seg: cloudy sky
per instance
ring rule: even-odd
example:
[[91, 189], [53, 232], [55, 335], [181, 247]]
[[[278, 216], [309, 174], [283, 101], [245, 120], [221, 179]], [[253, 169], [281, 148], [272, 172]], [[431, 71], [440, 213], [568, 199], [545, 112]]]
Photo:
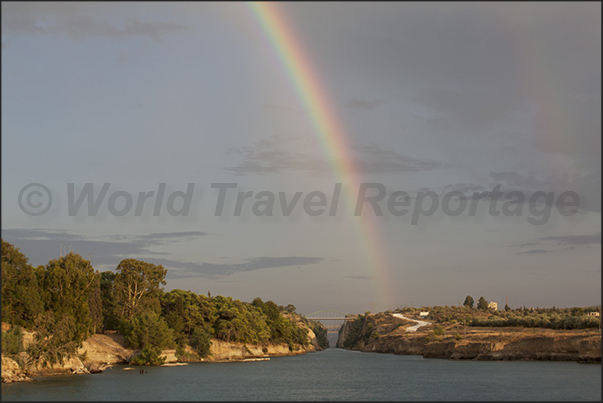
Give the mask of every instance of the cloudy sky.
[[[63, 248], [89, 257], [97, 270], [113, 270], [123, 258], [138, 258], [168, 267], [168, 289], [179, 288], [251, 301], [256, 296], [296, 306], [302, 314], [329, 308], [354, 313], [399, 306], [458, 305], [467, 294], [515, 306], [587, 306], [601, 303], [601, 5], [597, 3], [290, 3], [273, 6], [289, 41], [269, 35], [271, 26], [246, 3], [2, 3], [2, 238], [18, 246], [36, 266], [59, 256]], [[422, 191], [441, 198], [453, 191], [459, 192], [450, 207], [467, 203], [467, 209], [454, 217], [441, 206], [411, 222]], [[492, 191], [498, 185], [505, 201], [513, 191], [526, 197], [511, 204], [514, 214], [490, 215], [491, 197], [476, 201], [474, 214], [468, 213], [474, 192]], [[97, 197], [105, 183], [110, 183], [95, 215], [90, 214], [85, 200], [78, 213], [69, 215], [69, 182], [76, 198], [90, 182]], [[360, 183], [380, 184], [384, 193], [379, 217], [367, 203], [358, 217], [353, 214]], [[325, 193], [328, 211], [339, 183], [343, 186], [335, 214], [309, 215], [304, 209], [304, 197], [313, 190]], [[168, 213], [168, 196], [194, 183], [188, 215], [174, 216]], [[44, 204], [43, 193], [28, 194], [21, 190], [31, 183], [43, 184], [53, 196], [47, 213], [29, 216], [20, 206]], [[118, 217], [110, 211], [126, 208], [124, 192], [132, 196], [135, 207], [140, 192], [155, 192], [141, 209]], [[406, 191], [410, 212], [399, 217], [388, 210], [389, 196]], [[575, 192], [580, 202], [565, 216], [553, 205], [562, 192]], [[346, 147], [337, 147], [330, 134], [315, 124], [318, 115], [340, 128]], [[276, 195], [272, 216], [257, 216], [267, 205], [253, 207], [261, 190]], [[228, 189], [221, 217], [215, 215], [219, 191], [216, 183], [235, 183], [237, 189]], [[161, 183], [165, 183], [165, 197], [156, 216], [153, 207]], [[294, 59], [314, 76], [313, 83], [296, 74]], [[554, 201], [528, 203], [539, 192], [553, 193]], [[254, 192], [241, 206], [235, 215], [237, 192]], [[298, 191], [302, 194], [288, 215], [279, 202], [293, 200]], [[296, 47], [276, 49], [279, 40]], [[185, 208], [176, 196], [173, 208]]]

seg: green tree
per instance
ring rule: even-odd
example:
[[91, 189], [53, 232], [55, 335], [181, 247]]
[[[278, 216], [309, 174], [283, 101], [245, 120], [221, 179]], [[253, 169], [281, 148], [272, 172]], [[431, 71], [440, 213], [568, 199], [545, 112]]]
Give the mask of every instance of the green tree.
[[207, 329], [199, 328], [195, 328], [190, 338], [190, 345], [194, 350], [200, 357], [205, 357], [209, 355], [211, 346], [211, 333]]
[[125, 259], [120, 262], [116, 269], [117, 273], [115, 280], [115, 289], [117, 304], [120, 308], [120, 317], [123, 319], [132, 319], [136, 314], [149, 309], [159, 313], [160, 310], [159, 297], [164, 289], [160, 286], [166, 284], [165, 278], [168, 271], [161, 265], [156, 265], [134, 259]]
[[481, 310], [487, 310], [488, 308], [488, 302], [483, 296], [481, 297], [480, 297], [478, 301], [477, 308]]
[[116, 297], [115, 288], [115, 280], [117, 273], [110, 271], [105, 271], [100, 273], [100, 287], [102, 306], [103, 329], [108, 330], [117, 330], [119, 325], [119, 321]]
[[45, 266], [36, 270], [41, 298], [44, 302], [45, 312], [38, 315], [34, 323], [35, 338], [36, 342], [28, 347], [31, 362], [44, 365], [60, 363], [65, 359], [75, 355], [82, 342], [92, 332], [100, 320], [97, 304], [91, 312], [90, 303], [99, 304], [97, 298], [93, 294], [98, 290], [100, 274], [94, 270], [90, 262], [79, 255], [72, 252], [50, 262]]
[[146, 312], [135, 317], [131, 320], [123, 322], [120, 330], [125, 336], [126, 341], [133, 347], [141, 349], [148, 345], [161, 349], [171, 346], [174, 342], [174, 335], [173, 330], [169, 328], [164, 318], [153, 312]]
[[474, 306], [474, 300], [471, 296], [467, 295], [463, 304], [465, 306], [469, 308], [473, 308]]
[[88, 306], [89, 306], [92, 330], [93, 334], [99, 331], [103, 328], [102, 301], [102, 298], [100, 284], [101, 275], [96, 275], [94, 287], [88, 298]]
[[49, 365], [63, 363], [65, 359], [74, 356], [83, 339], [81, 328], [74, 317], [69, 315], [60, 316], [56, 316], [51, 312], [47, 312], [37, 316], [35, 328], [35, 343], [30, 344], [27, 349], [30, 364], [45, 367]]
[[505, 304], [504, 310], [507, 311], [507, 312], [511, 310], [511, 309], [508, 304]]
[[36, 318], [44, 309], [43, 302], [40, 296], [40, 291], [35, 270], [28, 262], [27, 257], [15, 247], [11, 244], [2, 240], [1, 243], [1, 309], [2, 321], [31, 328], [34, 324]]
[[100, 273], [94, 270], [90, 262], [78, 254], [71, 252], [65, 256], [50, 261], [40, 273], [40, 285], [43, 290], [46, 311], [50, 311], [58, 318], [66, 316], [71, 316], [79, 334], [78, 339], [83, 340], [93, 329], [93, 319], [90, 312], [89, 301], [90, 296], [98, 286]]
[[1, 347], [3, 355], [14, 355], [18, 354], [24, 350], [23, 345], [23, 334], [22, 330], [20, 326], [13, 326], [6, 332], [2, 331]]

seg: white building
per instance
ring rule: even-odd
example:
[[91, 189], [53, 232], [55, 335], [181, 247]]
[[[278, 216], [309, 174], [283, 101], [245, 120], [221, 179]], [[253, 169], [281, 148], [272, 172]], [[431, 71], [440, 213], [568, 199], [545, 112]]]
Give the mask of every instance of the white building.
[[490, 301], [489, 303], [488, 301], [488, 308], [496, 310], [498, 310], [498, 306], [496, 302], [494, 302]]
[[423, 311], [419, 313], [419, 317], [424, 318], [428, 316], [429, 314], [429, 312], [427, 311]]
[[588, 315], [591, 316], [598, 316], [596, 317], [600, 316], [600, 313], [598, 312], [592, 311], [594, 312], [589, 312]]

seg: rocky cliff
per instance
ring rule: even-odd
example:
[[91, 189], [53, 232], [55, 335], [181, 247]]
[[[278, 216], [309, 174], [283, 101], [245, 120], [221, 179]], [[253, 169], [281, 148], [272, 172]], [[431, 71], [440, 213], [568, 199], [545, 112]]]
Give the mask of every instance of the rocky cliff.
[[431, 328], [421, 328], [416, 332], [405, 332], [410, 323], [382, 314], [367, 316], [362, 323], [347, 322], [341, 330], [336, 346], [359, 351], [389, 353], [407, 355], [421, 355], [426, 358], [464, 359], [475, 360], [544, 360], [590, 362], [601, 362], [601, 336], [598, 330], [559, 330], [532, 328], [475, 328], [444, 330], [442, 334], [436, 336]]
[[[116, 334], [94, 334], [83, 342], [75, 357], [65, 360], [63, 364], [57, 364], [45, 367], [41, 365], [26, 365], [28, 358], [27, 353], [22, 353], [18, 356], [10, 357], [2, 355], [2, 382], [7, 383], [13, 382], [30, 381], [31, 377], [51, 375], [70, 374], [85, 374], [101, 372], [108, 367], [114, 364], [126, 364], [134, 357], [138, 350], [127, 348], [124, 336]], [[306, 347], [296, 344], [290, 349], [288, 344], [269, 344], [264, 346], [223, 341], [212, 338], [211, 355], [200, 361], [213, 362], [223, 362], [240, 361], [245, 359], [304, 354], [310, 352], [314, 352], [322, 349], [319, 344], [313, 331], [308, 328], [308, 336], [310, 344]], [[162, 356], [166, 357], [166, 363], [173, 363], [178, 361], [174, 349], [167, 349], [162, 351]], [[25, 349], [34, 341], [33, 333], [24, 331], [23, 337]], [[188, 345], [186, 349], [191, 354], [192, 350]], [[8, 329], [8, 324], [2, 324]]]

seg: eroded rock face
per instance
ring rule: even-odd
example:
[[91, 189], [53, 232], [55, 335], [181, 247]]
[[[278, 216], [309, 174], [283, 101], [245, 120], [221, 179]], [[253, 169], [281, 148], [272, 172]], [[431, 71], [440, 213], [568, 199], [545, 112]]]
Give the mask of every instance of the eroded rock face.
[[96, 362], [106, 364], [127, 363], [135, 355], [135, 350], [124, 347], [125, 341], [124, 336], [115, 334], [94, 334], [83, 342], [82, 346], [78, 351], [78, 355], [86, 355], [85, 363], [89, 363]]
[[310, 352], [315, 352], [316, 348], [312, 345], [305, 347], [296, 344], [293, 351], [290, 351], [288, 344], [269, 345], [265, 346], [228, 342], [212, 339], [211, 354], [205, 361], [237, 361], [245, 359], [266, 357], [273, 356], [285, 356], [303, 354]]
[[408, 355], [421, 355], [426, 358], [435, 358], [465, 360], [524, 360], [557, 361], [601, 362], [601, 337], [597, 335], [581, 334], [554, 334], [540, 335], [520, 334], [506, 335], [502, 332], [496, 340], [489, 336], [473, 335], [466, 339], [458, 340], [449, 337], [439, 341], [428, 341], [428, 334], [420, 334], [409, 336], [390, 336], [380, 337], [367, 343], [361, 342], [351, 349], [355, 350]]
[[[33, 380], [28, 376], [38, 376], [68, 374], [82, 374], [99, 373], [114, 364], [129, 363], [138, 350], [126, 348], [123, 335], [111, 334], [94, 334], [82, 343], [82, 347], [77, 351], [77, 355], [59, 364], [44, 367], [41, 363], [28, 365], [25, 370], [21, 369], [16, 361], [8, 357], [2, 356], [2, 382], [16, 382]], [[308, 333], [310, 343], [308, 347], [294, 344], [292, 352], [287, 344], [261, 346], [239, 343], [229, 343], [213, 339], [211, 349], [212, 355], [202, 361], [236, 361], [273, 356], [284, 356], [301, 354], [317, 351], [318, 344], [314, 334], [310, 329]], [[174, 349], [167, 349], [162, 351], [161, 355], [166, 357], [166, 363], [174, 363], [178, 361]], [[24, 331], [24, 342], [26, 346], [34, 342], [34, 333]], [[28, 357], [26, 353], [21, 353], [23, 362], [27, 362]], [[194, 353], [190, 346], [186, 346], [186, 352]], [[10, 326], [3, 323], [3, 327], [7, 328]]]
[[45, 366], [41, 363], [32, 363], [27, 370], [30, 375], [33, 376], [58, 375], [63, 374], [88, 374], [89, 372], [87, 368], [81, 360], [77, 357], [71, 357], [63, 361], [63, 363], [57, 363]]
[[[117, 335], [112, 335], [94, 334], [85, 341], [82, 346], [78, 351], [78, 356], [67, 359], [61, 364], [56, 364], [44, 367], [41, 363], [28, 365], [25, 370], [21, 369], [16, 361], [8, 357], [2, 356], [2, 382], [15, 382], [32, 380], [29, 376], [57, 375], [64, 374], [85, 374], [102, 372], [113, 364], [128, 362], [134, 354], [134, 350], [123, 347], [124, 342], [123, 336]], [[30, 344], [33, 337], [27, 332], [28, 337], [25, 344]], [[27, 353], [22, 353], [22, 359], [25, 363], [28, 358]], [[78, 357], [85, 357], [83, 360]]]
[[8, 357], [2, 356], [1, 359], [2, 359], [1, 363], [2, 367], [1, 374], [1, 382], [4, 383], [20, 382], [33, 380], [27, 376], [16, 361]]
[[86, 368], [87, 368], [90, 374], [100, 373], [111, 366], [111, 364], [96, 362], [91, 362], [86, 364]]

